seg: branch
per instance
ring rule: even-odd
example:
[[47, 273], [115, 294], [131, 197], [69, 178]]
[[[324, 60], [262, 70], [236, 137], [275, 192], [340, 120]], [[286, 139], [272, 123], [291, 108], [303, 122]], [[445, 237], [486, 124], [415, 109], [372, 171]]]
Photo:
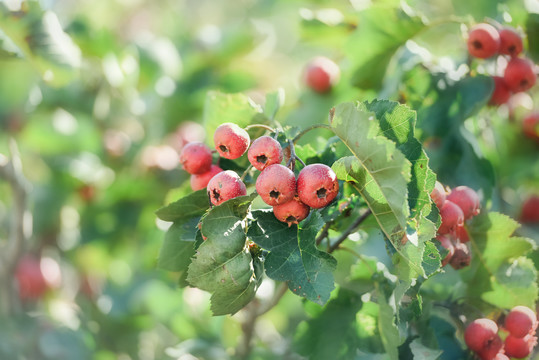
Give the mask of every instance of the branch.
[[354, 232], [359, 225], [372, 213], [370, 209], [368, 209], [365, 213], [358, 218], [354, 223], [349, 226], [333, 244], [329, 247], [328, 252], [328, 253], [332, 253], [334, 251], [338, 248], [339, 248], [340, 244], [345, 241], [350, 234]]
[[293, 143], [295, 143], [304, 135], [308, 132], [315, 129], [320, 128], [329, 129], [327, 130], [333, 131], [331, 127], [329, 125], [321, 124], [315, 124], [305, 129], [295, 136], [292, 140]]
[[28, 215], [26, 207], [27, 203], [27, 197], [30, 187], [29, 183], [24, 176], [22, 170], [22, 165], [18, 149], [15, 141], [11, 139], [9, 144], [11, 156], [10, 160], [6, 158], [0, 160], [0, 177], [8, 182], [13, 192], [13, 207], [12, 214], [9, 226], [9, 240], [0, 255], [2, 256], [2, 269], [0, 269], [0, 275], [10, 272], [15, 266], [18, 259], [23, 252], [26, 241], [31, 234], [31, 223], [28, 222]]

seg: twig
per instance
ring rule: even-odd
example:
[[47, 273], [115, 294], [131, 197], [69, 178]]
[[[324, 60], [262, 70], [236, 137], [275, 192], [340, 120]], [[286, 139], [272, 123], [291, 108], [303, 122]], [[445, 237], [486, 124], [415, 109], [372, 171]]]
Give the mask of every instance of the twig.
[[369, 208], [365, 213], [358, 218], [354, 223], [349, 226], [333, 244], [329, 247], [328, 252], [331, 253], [337, 249], [343, 241], [345, 241], [350, 234], [371, 214], [371, 210]]
[[253, 128], [263, 128], [267, 130], [272, 132], [276, 132], [277, 131], [269, 126], [261, 124], [251, 124], [253, 125], [249, 125], [243, 129], [246, 131], [247, 131]]
[[[9, 225], [9, 240], [0, 250], [0, 281], [3, 289], [10, 288], [14, 270], [19, 259], [21, 257], [28, 239], [31, 235], [31, 223], [27, 221], [29, 215], [26, 208], [27, 202], [27, 197], [30, 187], [28, 182], [24, 176], [22, 170], [22, 165], [16, 142], [10, 138], [9, 148], [10, 148], [11, 159], [4, 161], [0, 161], [0, 177], [9, 183], [13, 193], [11, 217]], [[1, 296], [2, 310], [5, 313], [10, 311], [12, 302], [10, 298], [11, 291], [0, 291]]]
[[267, 302], [264, 306], [260, 308], [257, 314], [257, 316], [261, 316], [270, 311], [273, 307], [277, 305], [280, 300], [284, 295], [287, 291], [288, 287], [287, 283], [281, 283], [279, 286], [275, 291], [273, 296], [271, 300]]
[[331, 226], [334, 222], [336, 220], [332, 220], [332, 221], [327, 222], [322, 229], [322, 231], [315, 241], [317, 246], [318, 245], [322, 242], [322, 240], [328, 236], [329, 230]]
[[253, 166], [254, 165], [250, 164], [243, 173], [240, 178], [243, 181], [248, 173], [253, 167]]
[[305, 129], [295, 136], [292, 140], [293, 143], [295, 143], [304, 135], [308, 132], [314, 129], [321, 128], [332, 130], [330, 126], [329, 125], [321, 124], [315, 124]]

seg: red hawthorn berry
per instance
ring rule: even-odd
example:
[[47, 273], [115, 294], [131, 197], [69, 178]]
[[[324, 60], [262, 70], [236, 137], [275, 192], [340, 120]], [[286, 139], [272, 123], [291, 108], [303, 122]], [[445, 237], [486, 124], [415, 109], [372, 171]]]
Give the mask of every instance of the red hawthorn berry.
[[253, 141], [248, 151], [248, 158], [253, 167], [260, 171], [264, 170], [267, 166], [275, 164], [280, 164], [283, 159], [283, 152], [280, 143], [276, 140], [269, 136], [262, 136]]
[[454, 245], [455, 248], [454, 253], [449, 263], [456, 271], [462, 268], [470, 265], [471, 259], [471, 254], [469, 249], [467, 245], [459, 242]]
[[483, 23], [472, 27], [469, 33], [469, 37], [467, 43], [469, 54], [477, 58], [488, 58], [498, 53], [500, 45], [500, 36], [497, 30], [491, 25]]
[[430, 195], [431, 198], [435, 203], [438, 208], [441, 209], [446, 199], [446, 191], [443, 185], [438, 181], [437, 180], [435, 186]]
[[337, 196], [339, 189], [338, 181], [335, 173], [330, 167], [323, 164], [311, 164], [302, 169], [298, 175], [297, 186], [297, 192], [300, 200], [305, 204], [316, 209], [325, 207]]
[[507, 356], [521, 359], [526, 357], [530, 354], [537, 342], [537, 338], [531, 335], [527, 335], [521, 338], [515, 337], [510, 334], [506, 337], [504, 349]]
[[440, 211], [441, 220], [441, 224], [438, 230], [438, 234], [455, 234], [458, 227], [464, 225], [464, 215], [460, 207], [455, 204], [449, 200], [446, 200]]
[[520, 58], [512, 58], [507, 65], [504, 74], [504, 80], [509, 89], [513, 92], [519, 92], [526, 91], [534, 85], [536, 81], [536, 76], [534, 68], [534, 63], [528, 59]]
[[31, 255], [25, 255], [18, 261], [15, 271], [15, 277], [17, 281], [19, 293], [19, 298], [24, 301], [31, 300], [41, 299], [48, 289], [48, 286], [45, 278], [42, 272], [40, 264], [40, 259]]
[[191, 174], [201, 174], [206, 172], [210, 170], [212, 163], [212, 158], [211, 149], [203, 143], [197, 142], [191, 142], [185, 146], [182, 150], [180, 154], [180, 162], [185, 170], [186, 171]]
[[530, 197], [523, 203], [520, 218], [520, 222], [527, 224], [534, 224], [539, 223], [539, 196], [534, 195]]
[[493, 76], [494, 84], [494, 88], [493, 92], [489, 101], [489, 105], [498, 106], [504, 104], [508, 101], [511, 96], [511, 92], [505, 82], [503, 77]]
[[219, 173], [212, 177], [207, 186], [207, 190], [211, 203], [216, 206], [230, 199], [240, 196], [246, 195], [246, 189], [245, 185], [237, 174], [234, 171], [228, 170]]
[[340, 75], [340, 70], [337, 64], [331, 60], [325, 57], [317, 57], [309, 63], [305, 71], [305, 82], [309, 88], [319, 93], [324, 93], [329, 92], [334, 85], [338, 82]]
[[477, 352], [477, 354], [481, 360], [492, 360], [496, 358], [496, 357], [502, 349], [503, 347], [503, 343], [499, 335], [496, 335], [493, 339], [488, 342], [482, 349]]
[[457, 238], [461, 243], [465, 243], [469, 242], [469, 235], [467, 230], [465, 226], [458, 226], [457, 229], [457, 233], [456, 231]]
[[296, 179], [294, 173], [288, 167], [278, 164], [274, 164], [269, 166], [261, 172], [256, 181], [256, 190], [266, 204], [273, 206], [286, 203], [293, 199], [296, 192]]
[[522, 125], [523, 131], [526, 137], [527, 137], [538, 142], [539, 142], [539, 112], [534, 113], [530, 114], [524, 118]]
[[500, 41], [500, 47], [499, 52], [502, 54], [509, 55], [513, 57], [521, 53], [523, 49], [523, 43], [521, 37], [515, 29], [509, 27], [505, 27], [499, 31]]
[[527, 335], [531, 333], [536, 330], [537, 324], [537, 317], [533, 310], [525, 306], [515, 306], [509, 313], [506, 317], [504, 325], [513, 337], [522, 338]]
[[450, 236], [448, 235], [438, 235], [436, 238], [444, 248], [448, 250], [448, 252], [444, 258], [442, 260], [441, 265], [443, 266], [447, 265], [453, 256], [455, 251], [455, 248], [452, 241]]
[[280, 205], [273, 206], [273, 212], [275, 216], [279, 221], [287, 223], [289, 227], [293, 224], [297, 224], [306, 218], [310, 212], [310, 208], [299, 200], [299, 198], [296, 194], [292, 200]]
[[223, 171], [220, 167], [212, 164], [210, 170], [204, 173], [200, 174], [192, 174], [190, 178], [190, 182], [192, 190], [195, 191], [200, 190], [206, 188], [208, 184], [212, 177], [219, 173]]
[[478, 352], [487, 347], [489, 343], [494, 342], [497, 336], [498, 331], [498, 327], [496, 323], [489, 319], [484, 318], [480, 318], [473, 321], [468, 325], [466, 329], [464, 334], [464, 338], [465, 342], [469, 349], [475, 352]]
[[235, 159], [241, 157], [245, 152], [249, 146], [250, 140], [249, 133], [234, 123], [224, 123], [217, 128], [214, 134], [214, 139], [215, 147], [221, 156], [228, 159]]
[[447, 199], [455, 204], [460, 207], [463, 213], [465, 221], [479, 214], [480, 210], [480, 200], [478, 194], [472, 189], [466, 186], [459, 186], [454, 188], [447, 197]]

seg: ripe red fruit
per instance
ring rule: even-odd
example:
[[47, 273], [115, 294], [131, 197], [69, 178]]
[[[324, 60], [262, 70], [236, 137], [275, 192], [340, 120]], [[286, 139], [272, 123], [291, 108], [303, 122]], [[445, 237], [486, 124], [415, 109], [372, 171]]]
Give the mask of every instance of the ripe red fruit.
[[509, 89], [513, 92], [520, 92], [525, 91], [529, 89], [535, 84], [536, 80], [536, 75], [534, 69], [534, 64], [530, 60], [522, 58], [512, 58], [507, 65], [504, 74], [504, 80]]
[[461, 226], [457, 227], [457, 233], [456, 231], [457, 238], [461, 243], [465, 243], [469, 242], [469, 235], [467, 229], [464, 227], [466, 226]]
[[444, 248], [448, 250], [447, 254], [442, 261], [441, 265], [443, 266], [447, 265], [453, 256], [455, 251], [455, 248], [452, 241], [450, 236], [446, 235], [438, 235], [436, 238]]
[[539, 141], [539, 112], [534, 113], [530, 114], [524, 118], [522, 125], [524, 134], [529, 138], [536, 141]]
[[523, 203], [520, 217], [520, 221], [523, 223], [531, 224], [535, 223], [539, 223], [539, 196], [534, 195], [530, 197]]
[[249, 161], [256, 169], [261, 171], [270, 165], [275, 164], [280, 164], [283, 158], [283, 152], [280, 143], [276, 140], [269, 136], [262, 136], [253, 141], [248, 151], [248, 157]]
[[500, 36], [495, 27], [485, 23], [474, 25], [470, 31], [467, 43], [469, 54], [477, 58], [488, 58], [498, 53], [500, 45]]
[[489, 101], [489, 105], [493, 105], [498, 106], [506, 103], [509, 99], [511, 95], [511, 92], [505, 82], [503, 77], [493, 76], [494, 84], [494, 88], [493, 92]]
[[330, 91], [333, 86], [338, 82], [340, 75], [340, 70], [337, 64], [325, 57], [317, 57], [309, 63], [305, 71], [305, 84], [313, 90], [319, 93], [324, 93]]
[[256, 190], [266, 204], [273, 206], [286, 203], [293, 199], [296, 192], [296, 179], [294, 173], [288, 168], [279, 164], [273, 164], [264, 169], [258, 177], [256, 183]]
[[522, 338], [515, 337], [510, 334], [505, 340], [505, 352], [507, 356], [512, 357], [519, 358], [524, 358], [528, 356], [537, 342], [537, 337], [530, 335], [528, 335]]
[[45, 294], [48, 289], [48, 286], [45, 278], [41, 270], [40, 263], [40, 259], [30, 255], [24, 255], [19, 261], [15, 270], [15, 277], [17, 281], [20, 299], [24, 301], [29, 300], [35, 300], [40, 298]]
[[337, 195], [339, 190], [339, 185], [336, 175], [331, 168], [323, 164], [311, 164], [302, 169], [298, 175], [297, 186], [297, 192], [300, 200], [305, 204], [316, 209], [324, 207], [330, 203]]
[[212, 163], [212, 158], [211, 149], [203, 143], [197, 142], [193, 142], [186, 145], [182, 150], [180, 154], [180, 162], [185, 170], [186, 171], [191, 174], [201, 174], [206, 172], [210, 170]]
[[534, 331], [537, 326], [537, 319], [536, 315], [533, 310], [525, 306], [515, 306], [509, 313], [506, 317], [504, 325], [506, 329], [510, 332], [511, 336], [518, 338], [521, 338], [529, 334]]
[[522, 39], [515, 29], [508, 27], [506, 27], [499, 31], [500, 41], [500, 46], [499, 53], [512, 56], [516, 56], [521, 53], [523, 48], [523, 44]]
[[441, 224], [438, 230], [438, 234], [455, 234], [458, 227], [463, 225], [464, 221], [464, 215], [460, 207], [447, 199], [440, 210]]
[[211, 166], [210, 170], [204, 173], [200, 174], [192, 174], [190, 178], [190, 182], [192, 190], [195, 191], [200, 190], [206, 188], [208, 184], [212, 177], [219, 173], [223, 171], [221, 168], [215, 165], [211, 165]]
[[477, 352], [477, 354], [481, 360], [491, 360], [495, 359], [498, 354], [503, 347], [503, 343], [499, 335], [496, 335], [493, 339], [488, 342], [485, 345], [482, 349]]
[[233, 123], [224, 123], [217, 128], [214, 134], [214, 139], [215, 147], [221, 156], [228, 159], [236, 159], [243, 155], [249, 146], [250, 140], [249, 134], [244, 129]]
[[308, 216], [310, 209], [309, 207], [301, 202], [296, 195], [292, 200], [287, 202], [283, 204], [277, 205], [273, 207], [273, 211], [275, 216], [279, 221], [288, 223], [289, 227], [293, 224], [297, 224]]
[[450, 264], [456, 271], [462, 268], [470, 265], [471, 259], [471, 254], [469, 249], [467, 245], [462, 243], [457, 243], [453, 246], [455, 246], [454, 254], [450, 260]]
[[438, 181], [437, 180], [435, 186], [430, 195], [431, 198], [435, 203], [438, 208], [441, 209], [446, 199], [446, 191], [443, 185]]
[[480, 351], [486, 347], [487, 347], [489, 343], [494, 342], [497, 336], [498, 328], [497, 324], [493, 321], [489, 319], [484, 318], [480, 318], [475, 320], [468, 325], [466, 329], [464, 334], [464, 338], [465, 342], [469, 349], [476, 352]]
[[472, 189], [466, 186], [459, 186], [453, 189], [452, 189], [451, 193], [447, 196], [447, 200], [452, 202], [461, 208], [466, 221], [474, 216], [479, 214], [480, 210], [480, 200], [478, 194]]
[[240, 196], [246, 195], [246, 187], [238, 175], [234, 171], [229, 170], [223, 171], [215, 175], [208, 183], [207, 188], [208, 195], [212, 204], [217, 206], [230, 199]]

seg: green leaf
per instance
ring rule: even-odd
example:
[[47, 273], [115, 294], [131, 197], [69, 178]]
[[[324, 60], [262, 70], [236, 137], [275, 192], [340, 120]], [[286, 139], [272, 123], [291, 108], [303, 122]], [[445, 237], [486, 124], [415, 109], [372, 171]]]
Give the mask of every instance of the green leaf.
[[469, 231], [474, 259], [472, 266], [464, 276], [470, 277], [468, 290], [471, 296], [480, 296], [484, 300], [498, 307], [505, 308], [511, 308], [517, 305], [524, 305], [533, 307], [538, 297], [537, 272], [531, 260], [524, 257], [525, 254], [535, 249], [535, 244], [529, 239], [511, 236], [518, 226], [518, 223], [506, 216], [498, 213], [488, 213], [475, 217], [469, 227]]
[[158, 266], [161, 268], [172, 271], [186, 271], [191, 261], [191, 257], [195, 255], [195, 241], [197, 229], [196, 227], [199, 221], [199, 217], [194, 217], [187, 220], [173, 223], [166, 233], [164, 242], [160, 250], [158, 261]]
[[47, 83], [54, 86], [62, 86], [71, 81], [78, 73], [81, 62], [81, 51], [63, 30], [56, 14], [50, 11], [43, 11], [38, 3], [29, 2], [28, 11], [23, 15], [10, 13], [4, 8], [0, 8], [1, 13], [0, 20], [0, 28], [13, 42], [30, 62], [36, 70], [40, 72]]
[[260, 280], [255, 271], [254, 261], [247, 246], [245, 232], [243, 224], [249, 212], [251, 203], [256, 196], [255, 193], [248, 196], [242, 196], [227, 201], [222, 204], [211, 209], [202, 221], [202, 233], [208, 238], [199, 247], [194, 258], [189, 266], [187, 280], [191, 285], [212, 293], [211, 302], [211, 308], [214, 315], [233, 314], [246, 305], [254, 296]]
[[329, 301], [322, 311], [315, 317], [299, 325], [295, 340], [295, 347], [299, 353], [313, 360], [340, 359], [355, 359], [356, 357], [358, 342], [356, 315], [362, 305], [359, 295], [351, 291], [342, 288], [339, 289], [337, 297]]
[[355, 183], [355, 187], [365, 200], [382, 230], [396, 250], [410, 265], [419, 274], [425, 274], [417, 260], [422, 258], [420, 249], [411, 247], [418, 244], [409, 245], [407, 239], [414, 239], [407, 234], [407, 224], [410, 213], [408, 205], [408, 183], [411, 179], [411, 164], [400, 151], [396, 148], [395, 143], [380, 135], [381, 130], [373, 113], [357, 108], [353, 103], [345, 103], [337, 106], [331, 114], [331, 127], [336, 134], [350, 150], [353, 156], [344, 157], [335, 162], [332, 167], [339, 179]]
[[352, 65], [355, 70], [351, 80], [354, 85], [363, 89], [376, 89], [380, 88], [387, 69], [391, 59], [397, 50], [408, 40], [423, 30], [426, 26], [420, 17], [405, 13], [402, 9], [384, 6], [374, 6], [362, 11], [359, 15], [358, 27], [354, 33], [349, 37], [349, 41], [346, 47]]
[[264, 113], [268, 119], [273, 120], [276, 114], [280, 108], [284, 105], [285, 97], [284, 89], [280, 88], [280, 89], [274, 92], [270, 93], [266, 95], [266, 100], [264, 108]]
[[270, 252], [267, 256], [265, 262], [266, 273], [268, 277], [278, 281], [287, 281], [290, 289], [296, 294], [321, 305], [327, 302], [334, 287], [334, 280], [332, 272], [336, 266], [336, 261], [331, 255], [316, 248], [315, 237], [325, 223], [318, 212], [311, 213], [310, 217], [300, 224], [302, 226], [289, 226], [277, 220], [271, 212], [263, 211], [254, 211], [253, 216], [255, 220], [248, 230], [248, 236], [261, 247]]
[[204, 105], [204, 113], [203, 124], [208, 134], [213, 134], [218, 126], [227, 122], [232, 122], [243, 128], [253, 123], [264, 123], [268, 121], [262, 112], [262, 108], [256, 104], [247, 96], [241, 93], [231, 94], [227, 94], [216, 91], [208, 91]]
[[412, 358], [415, 360], [434, 360], [439, 359], [443, 351], [431, 349], [425, 346], [421, 343], [419, 339], [414, 339], [410, 344], [410, 348], [414, 357]]
[[[421, 144], [415, 137], [414, 130], [416, 122], [416, 112], [407, 107], [396, 102], [384, 100], [376, 100], [369, 103], [360, 104], [359, 108], [368, 111], [374, 112], [379, 121], [381, 130], [383, 135], [397, 144], [397, 149], [402, 152], [412, 165], [411, 174], [411, 179], [407, 186], [408, 190], [408, 204], [411, 212], [407, 227], [407, 231], [410, 239], [418, 239], [411, 244], [405, 245], [406, 249], [401, 250], [415, 263], [420, 263], [424, 260], [428, 261], [426, 265], [430, 264], [429, 275], [438, 270], [432, 268], [436, 263], [436, 259], [429, 256], [432, 254], [424, 254], [426, 243], [436, 236], [437, 226], [427, 218], [432, 209], [430, 194], [434, 188], [436, 176], [429, 166], [429, 160]], [[418, 272], [409, 266], [410, 262], [401, 262], [399, 275], [401, 279], [408, 281], [418, 276], [426, 275], [422, 272]]]
[[168, 205], [157, 210], [156, 214], [161, 220], [168, 221], [176, 221], [197, 216], [201, 216], [209, 207], [209, 199], [205, 189], [203, 189], [192, 193]]
[[530, 56], [536, 63], [539, 62], [539, 14], [535, 13], [529, 13], [528, 18], [526, 24], [526, 33], [528, 42], [529, 54]]
[[389, 356], [390, 359], [395, 360], [399, 359], [398, 347], [402, 342], [397, 326], [395, 324], [395, 317], [396, 313], [395, 308], [390, 305], [386, 297], [378, 291], [379, 295], [378, 302], [380, 309], [378, 320], [379, 331], [383, 346]]

